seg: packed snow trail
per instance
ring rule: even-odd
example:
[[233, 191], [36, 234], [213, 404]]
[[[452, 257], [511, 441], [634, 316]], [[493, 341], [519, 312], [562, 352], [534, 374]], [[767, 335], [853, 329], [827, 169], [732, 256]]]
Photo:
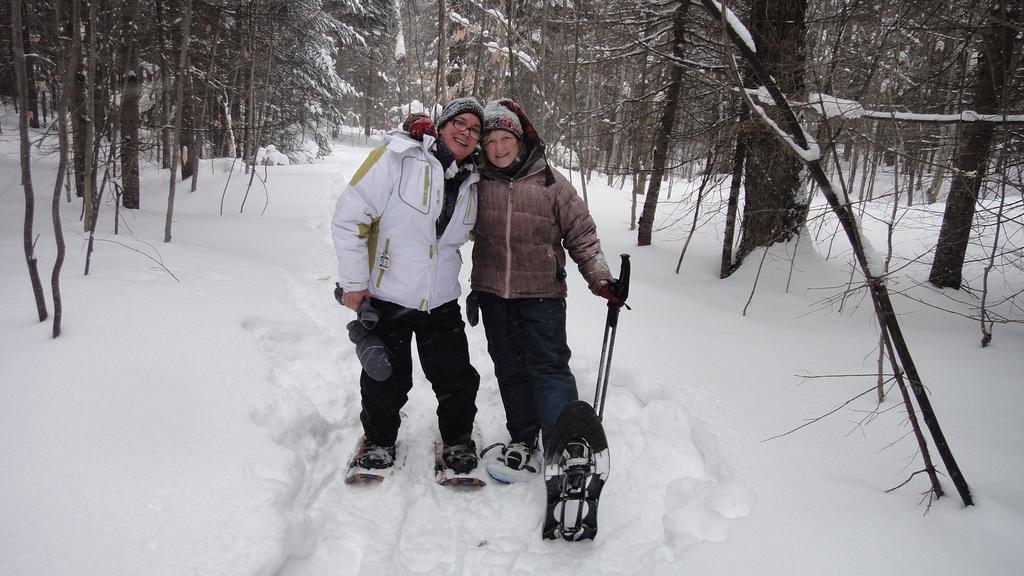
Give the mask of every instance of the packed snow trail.
[[[353, 313], [338, 306], [332, 295], [335, 264], [329, 229], [333, 205], [354, 165], [341, 165], [317, 213], [311, 216], [308, 274], [287, 279], [289, 299], [305, 316], [288, 323], [251, 320], [246, 325], [273, 367], [271, 377], [279, 392], [273, 402], [254, 416], [295, 458], [289, 486], [284, 487], [280, 510], [288, 527], [280, 576], [332, 574], [568, 574], [677, 573], [676, 558], [688, 544], [727, 539], [729, 521], [749, 513], [749, 493], [731, 480], [728, 468], [716, 453], [714, 435], [687, 412], [687, 390], [673, 382], [647, 382], [621, 352], [612, 374], [605, 424], [610, 439], [612, 470], [602, 498], [601, 530], [595, 543], [544, 542], [540, 535], [544, 505], [543, 477], [512, 486], [493, 482], [478, 491], [442, 487], [434, 483], [432, 445], [437, 436], [434, 394], [417, 366], [399, 438], [399, 468], [382, 485], [347, 486], [340, 476], [360, 433], [359, 365], [344, 328]], [[482, 377], [476, 426], [481, 447], [506, 439], [502, 409], [482, 327], [467, 328], [472, 360]], [[570, 344], [574, 350], [573, 365], [582, 399], [591, 396], [601, 332], [570, 328]], [[581, 279], [570, 275], [569, 325], [579, 324], [578, 314], [597, 314], [602, 322], [604, 306], [590, 295]], [[620, 330], [629, 338], [629, 315], [624, 312]], [[469, 261], [463, 269], [463, 286], [468, 286]]]

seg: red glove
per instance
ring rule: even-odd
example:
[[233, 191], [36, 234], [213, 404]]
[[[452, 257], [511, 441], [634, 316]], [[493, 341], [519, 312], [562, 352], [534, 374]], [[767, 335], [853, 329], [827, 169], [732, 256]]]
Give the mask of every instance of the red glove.
[[408, 116], [403, 124], [403, 128], [414, 140], [422, 141], [424, 135], [429, 135], [436, 138], [436, 130], [432, 121], [426, 116], [422, 114], [416, 114]]
[[611, 305], [620, 307], [624, 304], [619, 291], [619, 281], [613, 278], [601, 285], [597, 292], [597, 295], [608, 300]]

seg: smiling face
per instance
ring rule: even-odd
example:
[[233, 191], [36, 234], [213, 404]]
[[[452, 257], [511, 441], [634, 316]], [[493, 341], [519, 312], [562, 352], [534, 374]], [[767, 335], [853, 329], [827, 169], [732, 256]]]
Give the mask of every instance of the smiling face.
[[481, 126], [480, 119], [473, 113], [463, 113], [444, 124], [440, 131], [440, 139], [447, 149], [457, 161], [461, 161], [470, 155], [475, 149], [479, 138]]
[[484, 149], [490, 164], [498, 168], [505, 168], [511, 165], [515, 161], [518, 156], [520, 148], [519, 140], [512, 133], [505, 130], [496, 129], [488, 133], [484, 139]]

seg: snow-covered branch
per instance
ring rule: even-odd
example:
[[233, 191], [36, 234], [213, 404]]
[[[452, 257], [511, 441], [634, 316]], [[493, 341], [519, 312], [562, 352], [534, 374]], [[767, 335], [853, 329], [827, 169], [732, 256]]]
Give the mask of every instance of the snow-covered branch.
[[966, 110], [958, 114], [939, 114], [872, 110], [866, 109], [860, 102], [839, 98], [828, 94], [812, 93], [805, 103], [793, 103], [795, 107], [814, 112], [828, 118], [858, 119], [863, 118], [908, 122], [947, 124], [954, 123], [981, 122], [1004, 123], [1024, 123], [1024, 113], [1012, 114], [983, 114], [970, 110]]

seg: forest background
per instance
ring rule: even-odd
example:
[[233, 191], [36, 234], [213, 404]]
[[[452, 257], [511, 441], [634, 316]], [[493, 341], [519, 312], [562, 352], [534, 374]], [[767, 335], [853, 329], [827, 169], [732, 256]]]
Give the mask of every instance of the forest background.
[[[585, 199], [590, 176], [596, 171], [634, 192], [631, 220], [641, 246], [652, 242], [663, 179], [729, 176], [732, 193], [719, 199], [701, 198], [704, 215], [728, 213], [723, 236], [722, 277], [729, 275], [754, 248], [791, 240], [805, 223], [815, 183], [744, 102], [740, 85], [764, 103], [769, 117], [782, 118], [752, 64], [739, 57], [713, 13], [714, 1], [400, 0], [201, 1], [129, 0], [13, 0], [0, 5], [5, 34], [0, 45], [0, 96], [15, 103], [20, 69], [29, 125], [67, 133], [68, 185], [84, 203], [83, 225], [90, 230], [100, 196], [111, 193], [124, 208], [139, 207], [138, 164], [143, 154], [198, 184], [195, 166], [200, 158], [237, 157], [253, 163], [260, 148], [269, 145], [296, 161], [326, 155], [343, 124], [360, 127], [365, 134], [395, 127], [409, 111], [434, 108], [452, 97], [512, 98], [529, 110], [557, 163], [585, 174], [579, 185]], [[930, 280], [937, 287], [960, 289], [972, 226], [999, 226], [1002, 217], [976, 216], [975, 199], [1020, 193], [1020, 131], [1022, 2], [1007, 0], [922, 0], [905, 4], [847, 0], [751, 0], [726, 4], [745, 25], [760, 62], [821, 146], [820, 165], [839, 176], [835, 186], [856, 202], [895, 195], [904, 206], [949, 199]], [[874, 177], [881, 164], [900, 173], [891, 190], [877, 190]]]

